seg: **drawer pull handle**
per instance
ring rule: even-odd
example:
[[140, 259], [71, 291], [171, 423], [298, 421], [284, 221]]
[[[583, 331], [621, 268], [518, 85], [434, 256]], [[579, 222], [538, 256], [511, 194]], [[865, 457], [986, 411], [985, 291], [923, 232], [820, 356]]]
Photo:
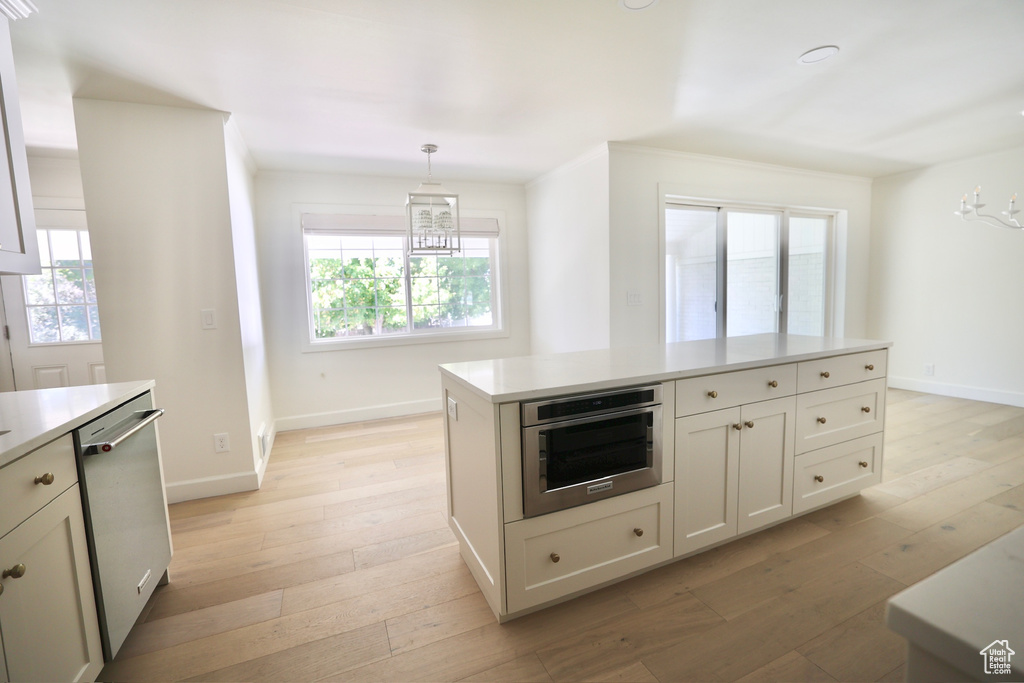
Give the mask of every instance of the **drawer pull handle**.
[[24, 564], [19, 563], [10, 569], [3, 570], [2, 578], [6, 578], [10, 577], [16, 579], [23, 577], [25, 575], [26, 569]]
[[868, 468], [869, 464], [868, 462], [864, 461], [860, 461], [858, 465], [862, 468]]
[[873, 371], [874, 369], [874, 365], [872, 364], [869, 364], [864, 366], [867, 371]]
[[821, 372], [820, 375], [821, 377], [826, 379], [830, 377], [830, 373], [827, 371], [823, 371], [825, 372]]
[[556, 553], [551, 553], [550, 557], [552, 562], [557, 564], [560, 560], [560, 556]]
[[772, 388], [776, 388], [778, 387], [778, 383], [776, 380], [772, 380], [768, 382], [768, 385]]
[[817, 420], [818, 423], [822, 424], [826, 424], [826, 420], [827, 421], [825, 417], [818, 417]]
[[714, 391], [711, 391], [707, 392], [707, 396], [713, 399], [717, 398], [719, 396], [718, 395], [717, 391], [712, 390]]
[[871, 408], [869, 406], [865, 406], [861, 408], [862, 412], [866, 413], [870, 413], [871, 412]]
[[747, 421], [744, 423], [746, 427], [751, 428], [755, 427], [754, 426], [754, 422], [752, 421]]
[[743, 426], [742, 423], [735, 423], [733, 426], [734, 429], [738, 431], [742, 430]]
[[633, 531], [635, 535], [639, 537], [643, 536], [644, 532], [642, 528], [636, 527]]
[[41, 484], [47, 486], [51, 485], [55, 479], [53, 474], [48, 472], [40, 476], [35, 477], [34, 482], [36, 485]]
[[824, 477], [821, 475], [816, 475], [815, 474], [814, 479], [816, 482], [821, 483], [824, 481]]

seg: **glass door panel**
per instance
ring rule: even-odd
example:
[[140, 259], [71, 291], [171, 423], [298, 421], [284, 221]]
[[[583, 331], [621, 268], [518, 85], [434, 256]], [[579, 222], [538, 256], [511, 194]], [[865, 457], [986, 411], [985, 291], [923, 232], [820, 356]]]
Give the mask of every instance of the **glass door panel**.
[[726, 215], [727, 239], [727, 293], [726, 328], [728, 336], [779, 332], [779, 245], [780, 214], [728, 211]]
[[666, 342], [672, 342], [714, 338], [717, 334], [716, 310], [717, 288], [717, 209], [671, 207], [666, 210], [666, 261], [665, 266]]
[[789, 220], [787, 303], [787, 333], [819, 336], [824, 335], [825, 305], [825, 273], [829, 217], [802, 217], [792, 216]]

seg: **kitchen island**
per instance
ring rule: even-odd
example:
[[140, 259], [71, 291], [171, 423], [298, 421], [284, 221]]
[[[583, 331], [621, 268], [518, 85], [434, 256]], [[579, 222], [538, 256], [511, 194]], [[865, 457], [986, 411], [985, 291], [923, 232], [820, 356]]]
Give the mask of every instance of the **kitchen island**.
[[[498, 620], [505, 621], [714, 546], [856, 494], [881, 480], [888, 341], [764, 334], [724, 339], [446, 364], [440, 367], [444, 405], [449, 524], [460, 543], [460, 551]], [[657, 386], [660, 418], [651, 422], [661, 454], [654, 463], [658, 484], [544, 514], [524, 514], [524, 485], [531, 485], [524, 463], [523, 403], [572, 395], [589, 396], [621, 389]]]
[[102, 638], [93, 578], [80, 477], [80, 467], [72, 432], [131, 399], [143, 396], [155, 386], [153, 380], [112, 384], [0, 393], [0, 513], [0, 568], [4, 569], [0, 589], [0, 681], [43, 680], [95, 680], [103, 666]]

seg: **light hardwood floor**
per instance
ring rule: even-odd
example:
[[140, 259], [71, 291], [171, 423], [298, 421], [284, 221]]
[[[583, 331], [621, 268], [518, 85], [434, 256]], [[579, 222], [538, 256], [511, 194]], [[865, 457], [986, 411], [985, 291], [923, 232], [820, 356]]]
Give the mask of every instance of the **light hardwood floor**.
[[893, 594], [1024, 523], [1024, 409], [894, 390], [888, 392], [884, 482], [855, 498], [501, 626], [484, 603], [447, 527], [441, 417], [429, 415], [279, 434], [261, 491], [181, 503], [171, 507], [174, 552], [170, 585], [158, 589], [118, 657], [103, 670], [101, 681], [309, 681], [321, 679], [365, 681], [479, 681], [902, 680], [905, 643], [883, 627], [885, 601]]

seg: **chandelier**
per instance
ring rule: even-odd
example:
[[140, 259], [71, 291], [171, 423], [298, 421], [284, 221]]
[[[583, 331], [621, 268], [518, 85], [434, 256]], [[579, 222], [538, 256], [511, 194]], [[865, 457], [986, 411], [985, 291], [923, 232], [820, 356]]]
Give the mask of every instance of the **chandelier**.
[[967, 203], [968, 195], [964, 194], [961, 200], [960, 209], [953, 214], [960, 216], [963, 221], [980, 221], [994, 227], [1003, 227], [1011, 229], [1024, 229], [1024, 225], [1013, 217], [1021, 211], [1014, 208], [1017, 195], [1013, 194], [1010, 199], [1008, 210], [1001, 212], [1008, 220], [1004, 220], [994, 215], [981, 214], [980, 210], [986, 205], [980, 202], [980, 186], [976, 186], [973, 194], [974, 200], [972, 204]]
[[420, 151], [427, 153], [428, 169], [428, 179], [412, 192], [408, 193], [406, 204], [408, 235], [408, 251], [409, 255], [426, 254], [451, 254], [461, 250], [458, 195], [449, 192], [439, 183], [433, 182], [431, 168], [430, 155], [439, 149], [435, 144], [423, 144]]

